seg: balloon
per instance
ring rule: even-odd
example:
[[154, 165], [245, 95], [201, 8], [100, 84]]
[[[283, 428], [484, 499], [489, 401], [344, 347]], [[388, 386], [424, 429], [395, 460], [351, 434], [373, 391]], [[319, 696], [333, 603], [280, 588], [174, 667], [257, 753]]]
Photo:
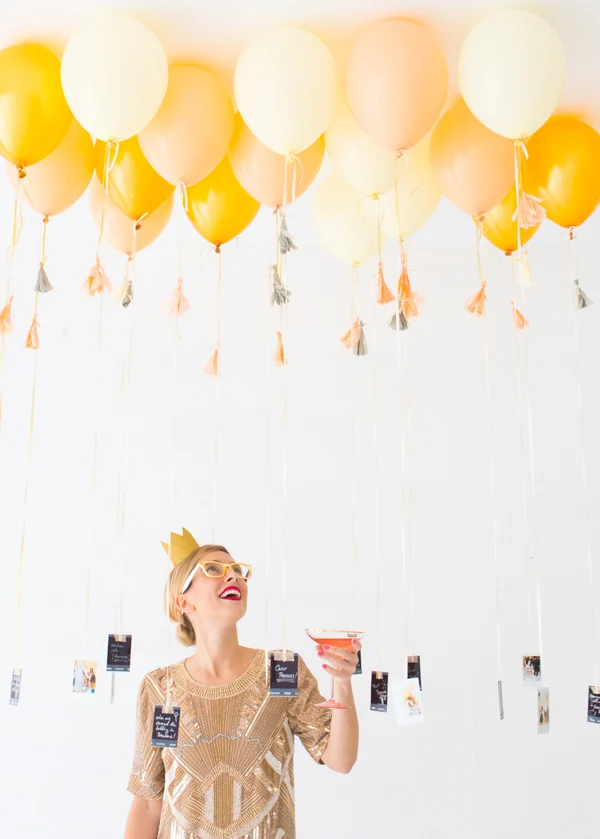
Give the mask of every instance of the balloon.
[[237, 236], [251, 224], [260, 209], [260, 204], [246, 192], [236, 179], [227, 157], [206, 178], [188, 190], [188, 215], [193, 225], [203, 238], [218, 248]]
[[[315, 192], [314, 203], [315, 223], [320, 237], [327, 248], [338, 260], [349, 264], [360, 264], [374, 257], [378, 250], [378, 240], [375, 202], [362, 198], [335, 173], [331, 173], [318, 184]], [[382, 234], [382, 242], [386, 235]]]
[[[109, 196], [108, 212], [103, 231], [104, 237], [111, 247], [120, 252], [129, 255], [133, 252], [133, 244], [134, 228], [136, 224], [118, 208], [114, 201]], [[135, 248], [137, 252], [142, 250], [156, 240], [165, 229], [172, 214], [174, 203], [173, 193], [161, 206], [139, 223], [139, 228], [136, 232]], [[97, 228], [101, 229], [102, 215], [106, 207], [106, 197], [105, 192], [98, 178], [94, 175], [89, 190], [91, 212]]]
[[444, 56], [432, 33], [421, 24], [397, 18], [378, 21], [363, 29], [352, 46], [346, 69], [346, 93], [350, 109], [360, 125], [377, 141], [393, 151], [409, 149], [431, 130], [442, 109], [448, 88], [448, 72]]
[[[430, 136], [428, 135], [406, 153], [406, 169], [400, 160], [398, 167], [398, 203], [401, 235], [404, 238], [413, 234], [427, 222], [435, 210], [441, 198], [441, 190], [430, 161]], [[396, 196], [395, 189], [381, 198], [382, 228], [387, 235], [398, 239], [398, 215], [396, 211]]]
[[78, 121], [94, 138], [106, 141], [123, 141], [142, 131], [158, 111], [167, 90], [168, 74], [167, 58], [157, 37], [146, 27], [130, 17], [112, 13], [98, 16], [71, 37], [64, 51], [62, 63], [62, 83], [67, 102]]
[[272, 150], [280, 154], [298, 154], [309, 147], [324, 133], [334, 113], [337, 96], [337, 73], [334, 60], [330, 52], [320, 39], [304, 29], [284, 25], [269, 29], [255, 37], [246, 47], [237, 63], [234, 82], [236, 102], [245, 123], [256, 137]]
[[[229, 161], [236, 178], [246, 191], [261, 204], [272, 207], [281, 207], [284, 202], [285, 156], [273, 152], [252, 134], [238, 113], [235, 117], [234, 135], [228, 154]], [[300, 197], [311, 185], [319, 172], [323, 160], [325, 147], [324, 139], [321, 135], [311, 146], [297, 155], [296, 168], [295, 198]], [[290, 161], [288, 168], [286, 201], [291, 204], [293, 197], [294, 161]]]
[[517, 9], [507, 9], [488, 16], [472, 29], [463, 44], [459, 59], [459, 85], [466, 104], [478, 119], [491, 130], [511, 139], [522, 139], [534, 133], [551, 115], [557, 106], [563, 89], [566, 69], [566, 58], [564, 48], [556, 31], [542, 18], [530, 12]]
[[73, 118], [70, 127], [64, 139], [52, 153], [40, 162], [28, 167], [26, 178], [19, 178], [18, 171], [7, 163], [7, 172], [12, 185], [24, 198], [26, 203], [36, 212], [44, 216], [53, 216], [63, 212], [77, 202], [87, 189], [94, 171], [94, 145], [90, 136]]
[[581, 225], [595, 210], [600, 202], [600, 172], [598, 168], [600, 157], [600, 135], [590, 126], [576, 117], [564, 115], [551, 118], [527, 143], [529, 158], [524, 167], [524, 191], [544, 200], [542, 206], [546, 209], [548, 218], [565, 228]]
[[[138, 220], [145, 214], [152, 214], [173, 193], [174, 187], [166, 181], [153, 169], [144, 156], [137, 138], [133, 137], [119, 144], [116, 158], [108, 175], [110, 195], [121, 210], [132, 220]], [[107, 144], [97, 140], [95, 147], [95, 169], [99, 179], [105, 186], [105, 169], [107, 153]]]
[[154, 168], [165, 180], [175, 185], [180, 181], [189, 186], [198, 182], [212, 171], [226, 154], [232, 137], [234, 112], [232, 103], [226, 88], [217, 76], [198, 66], [170, 66], [168, 87], [165, 98], [157, 114], [138, 137], [143, 153]]
[[382, 146], [364, 131], [355, 120], [345, 102], [340, 99], [332, 122], [326, 132], [325, 137], [326, 149], [334, 167], [338, 173], [355, 191], [364, 196], [382, 195], [393, 187], [396, 170], [396, 152]]
[[[494, 245], [508, 255], [518, 250], [517, 223], [512, 217], [516, 209], [516, 195], [514, 184], [503, 200], [494, 208], [482, 216], [482, 227], [483, 235]], [[539, 226], [521, 229], [521, 245], [526, 244], [538, 229]]]
[[41, 45], [27, 43], [9, 47], [0, 51], [0, 154], [17, 167], [24, 168], [41, 161], [53, 151], [65, 137], [72, 119], [61, 85], [60, 62], [50, 51]]
[[432, 165], [443, 192], [457, 206], [471, 215], [480, 215], [494, 208], [506, 194], [514, 180], [514, 167], [513, 144], [510, 140], [491, 131], [476, 119], [461, 97], [441, 118], [432, 132], [430, 153]]

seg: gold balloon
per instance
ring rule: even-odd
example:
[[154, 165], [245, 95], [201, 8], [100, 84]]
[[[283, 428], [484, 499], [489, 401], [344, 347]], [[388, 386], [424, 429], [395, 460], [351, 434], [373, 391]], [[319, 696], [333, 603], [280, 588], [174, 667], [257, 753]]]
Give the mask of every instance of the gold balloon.
[[249, 226], [256, 216], [261, 205], [244, 190], [235, 177], [227, 156], [211, 174], [188, 190], [188, 215], [195, 228], [205, 240], [218, 247], [233, 239]]
[[[518, 248], [517, 221], [512, 218], [516, 208], [516, 191], [514, 185], [502, 201], [494, 208], [480, 217], [482, 221], [482, 231], [484, 236], [499, 249], [507, 254], [513, 254]], [[526, 244], [532, 237], [540, 226], [521, 229], [521, 245]]]
[[72, 119], [61, 85], [61, 62], [46, 48], [38, 44], [26, 43], [8, 47], [0, 51], [0, 154], [16, 167], [23, 168], [39, 162], [49, 155], [65, 137]]
[[[133, 137], [118, 144], [118, 150], [115, 161], [108, 159], [110, 166], [108, 175], [109, 195], [126, 216], [135, 221], [146, 215], [150, 215], [162, 205], [174, 191], [174, 187], [161, 177], [152, 167], [143, 154], [137, 137]], [[105, 170], [107, 166], [107, 143], [97, 140], [95, 150], [95, 170], [100, 181], [105, 186]], [[112, 146], [109, 150], [109, 158], [113, 153]]]
[[94, 170], [94, 145], [89, 134], [73, 119], [70, 127], [64, 139], [53, 152], [41, 161], [28, 168], [25, 178], [20, 178], [17, 169], [10, 164], [6, 164], [9, 178], [13, 186], [34, 211], [44, 216], [53, 216], [65, 211], [79, 200], [89, 186]]
[[542, 199], [549, 219], [564, 228], [579, 226], [593, 213], [600, 203], [600, 135], [593, 128], [574, 116], [563, 115], [551, 118], [527, 143], [529, 158], [524, 167], [524, 187], [527, 192]]

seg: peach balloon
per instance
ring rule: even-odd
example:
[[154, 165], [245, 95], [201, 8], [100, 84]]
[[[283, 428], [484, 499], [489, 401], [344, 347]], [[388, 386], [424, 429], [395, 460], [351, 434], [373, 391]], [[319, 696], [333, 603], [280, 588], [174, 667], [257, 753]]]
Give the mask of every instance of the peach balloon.
[[352, 46], [348, 60], [345, 79], [347, 100], [354, 117], [366, 132], [383, 145], [395, 151], [409, 149], [430, 131], [441, 111], [446, 97], [448, 82], [448, 72], [444, 55], [430, 30], [420, 24], [407, 20], [395, 18], [376, 22], [363, 29]]
[[484, 214], [499, 204], [514, 182], [514, 145], [512, 141], [493, 132], [482, 124], [469, 110], [463, 99], [459, 98], [450, 110], [440, 119], [432, 133], [430, 152], [432, 165], [444, 194], [461, 209], [472, 215]]
[[65, 211], [79, 200], [88, 187], [94, 171], [94, 144], [89, 134], [73, 119], [65, 137], [52, 153], [41, 161], [27, 168], [26, 178], [20, 179], [14, 166], [7, 164], [7, 172], [12, 185], [34, 211], [44, 216], [54, 216]]
[[234, 113], [232, 102], [225, 86], [217, 76], [197, 66], [181, 65], [170, 67], [167, 92], [159, 111], [149, 124], [138, 136], [141, 149], [151, 165], [165, 180], [174, 185], [181, 181], [187, 186], [192, 186], [208, 175], [220, 162], [227, 152], [232, 137]]
[[[104, 237], [111, 247], [120, 252], [128, 255], [132, 253], [134, 241], [134, 230], [136, 223], [121, 211], [114, 201], [109, 197], [108, 208], [108, 214], [104, 227]], [[173, 210], [175, 196], [171, 194], [161, 206], [139, 223], [139, 228], [136, 232], [135, 246], [137, 251], [141, 251], [157, 239], [167, 226]], [[89, 191], [91, 212], [97, 228], [101, 229], [102, 215], [106, 206], [106, 198], [105, 191], [97, 177], [94, 174]]]
[[[284, 204], [285, 156], [272, 151], [256, 138], [245, 124], [240, 114], [236, 114], [233, 138], [228, 155], [230, 164], [236, 178], [245, 190], [261, 204], [272, 207], [280, 207]], [[296, 170], [295, 197], [302, 195], [313, 183], [322, 165], [325, 147], [323, 135], [316, 142], [297, 155]], [[294, 162], [288, 165], [286, 200], [291, 204], [294, 188]]]

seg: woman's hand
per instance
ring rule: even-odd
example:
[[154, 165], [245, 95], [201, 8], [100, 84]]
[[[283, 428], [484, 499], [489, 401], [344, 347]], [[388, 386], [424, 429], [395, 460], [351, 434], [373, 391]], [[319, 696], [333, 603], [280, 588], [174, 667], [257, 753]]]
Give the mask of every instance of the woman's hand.
[[323, 669], [338, 682], [349, 682], [355, 673], [358, 661], [358, 653], [361, 648], [361, 642], [357, 639], [352, 639], [352, 649], [346, 649], [332, 645], [317, 645], [316, 648], [318, 654], [324, 662]]

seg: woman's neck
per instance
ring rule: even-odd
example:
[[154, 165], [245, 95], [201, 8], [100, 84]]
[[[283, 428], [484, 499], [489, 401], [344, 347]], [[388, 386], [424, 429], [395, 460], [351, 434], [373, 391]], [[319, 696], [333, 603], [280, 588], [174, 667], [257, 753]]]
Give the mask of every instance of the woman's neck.
[[226, 631], [196, 632], [196, 652], [186, 660], [186, 669], [191, 677], [202, 684], [212, 685], [225, 684], [239, 678], [246, 670], [252, 661], [255, 651], [241, 646], [238, 640], [237, 629], [234, 627]]

